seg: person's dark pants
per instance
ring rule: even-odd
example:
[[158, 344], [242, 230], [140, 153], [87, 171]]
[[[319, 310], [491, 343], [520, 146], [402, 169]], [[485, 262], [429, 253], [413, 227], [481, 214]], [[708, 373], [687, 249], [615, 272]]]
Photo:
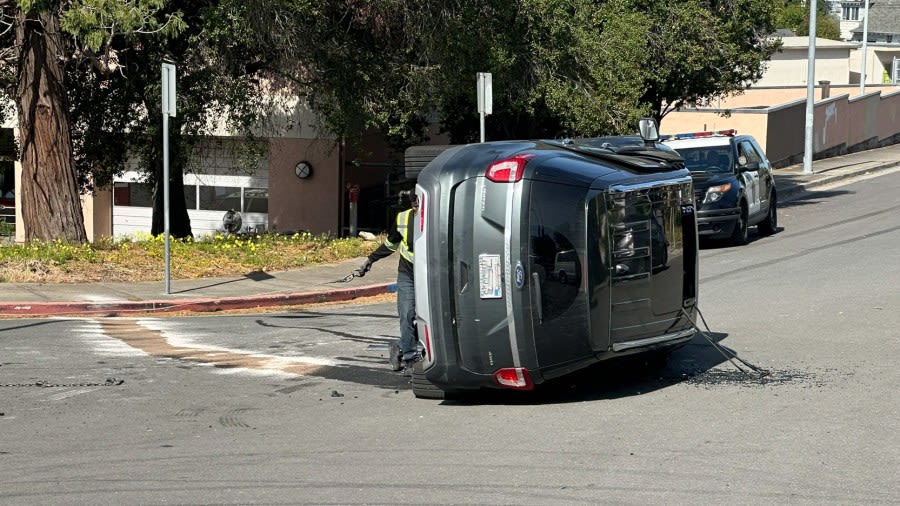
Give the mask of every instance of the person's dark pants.
[[415, 299], [414, 282], [412, 276], [402, 271], [398, 272], [397, 283], [397, 303], [400, 322], [400, 337], [399, 344], [403, 360], [414, 360], [418, 354], [416, 329], [414, 325], [415, 319]]

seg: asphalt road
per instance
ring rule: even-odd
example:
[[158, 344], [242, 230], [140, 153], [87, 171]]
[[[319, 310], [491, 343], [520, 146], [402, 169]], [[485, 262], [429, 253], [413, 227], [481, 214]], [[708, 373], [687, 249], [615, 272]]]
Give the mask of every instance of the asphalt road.
[[4, 320], [0, 330], [0, 504], [780, 504], [801, 505], [900, 504], [900, 373], [895, 365], [900, 348], [900, 172], [820, 191], [781, 206], [779, 233], [736, 248], [707, 243], [701, 253], [701, 308], [714, 340], [770, 374], [761, 378], [742, 364], [743, 373], [700, 336], [674, 354], [667, 366], [659, 371], [637, 362], [609, 365], [527, 395], [484, 395], [457, 402], [415, 400], [403, 379], [386, 370], [386, 343], [397, 335], [393, 304], [323, 306], [297, 312], [173, 318]]

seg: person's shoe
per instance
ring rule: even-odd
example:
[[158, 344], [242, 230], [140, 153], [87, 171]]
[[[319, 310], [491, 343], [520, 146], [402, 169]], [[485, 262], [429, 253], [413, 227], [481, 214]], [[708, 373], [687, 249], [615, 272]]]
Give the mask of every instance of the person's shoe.
[[417, 355], [411, 359], [407, 359], [403, 360], [403, 366], [401, 370], [401, 374], [405, 377], [412, 377], [415, 364], [416, 363], [422, 360], [422, 356]]

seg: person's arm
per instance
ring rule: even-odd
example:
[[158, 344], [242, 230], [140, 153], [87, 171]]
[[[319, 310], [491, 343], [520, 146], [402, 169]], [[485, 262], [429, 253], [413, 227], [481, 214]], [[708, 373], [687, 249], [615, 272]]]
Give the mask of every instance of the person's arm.
[[370, 270], [373, 263], [381, 259], [389, 256], [397, 250], [402, 240], [402, 235], [393, 227], [382, 244], [365, 259], [360, 268], [356, 270], [356, 275], [361, 278]]

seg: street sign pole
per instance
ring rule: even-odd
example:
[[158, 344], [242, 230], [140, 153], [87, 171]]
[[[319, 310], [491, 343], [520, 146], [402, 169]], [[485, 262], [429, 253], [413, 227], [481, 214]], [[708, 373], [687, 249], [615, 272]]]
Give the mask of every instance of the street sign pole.
[[485, 116], [492, 114], [492, 73], [479, 73], [477, 75], [478, 110], [480, 118], [480, 141], [485, 143]]
[[163, 201], [164, 229], [164, 293], [167, 295], [171, 293], [170, 264], [170, 220], [169, 165], [168, 118], [176, 116], [176, 70], [174, 64], [162, 63], [162, 71], [161, 88], [162, 92], [163, 150]]

